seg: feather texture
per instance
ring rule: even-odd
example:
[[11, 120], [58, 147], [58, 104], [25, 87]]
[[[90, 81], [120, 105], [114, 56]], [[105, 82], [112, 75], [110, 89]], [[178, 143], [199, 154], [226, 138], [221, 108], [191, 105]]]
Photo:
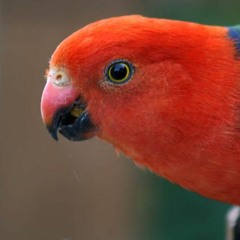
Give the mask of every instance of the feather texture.
[[[235, 204], [240, 204], [239, 192], [240, 188], [240, 130], [239, 107], [240, 93], [239, 89], [240, 79], [240, 64], [235, 52], [240, 50], [240, 34], [239, 27], [230, 28], [213, 26], [207, 26], [193, 23], [161, 19], [153, 19], [140, 16], [125, 16], [99, 21], [89, 25], [74, 33], [62, 42], [55, 51], [50, 62], [50, 68], [58, 68], [65, 69], [75, 90], [87, 103], [87, 108], [93, 121], [98, 127], [97, 136], [111, 143], [117, 149], [123, 152], [141, 165], [145, 166], [154, 172], [186, 188], [211, 198]], [[109, 84], [106, 79], [105, 72], [106, 66], [117, 59], [123, 59], [128, 61], [133, 65], [135, 70], [133, 76], [126, 84], [118, 85]]]

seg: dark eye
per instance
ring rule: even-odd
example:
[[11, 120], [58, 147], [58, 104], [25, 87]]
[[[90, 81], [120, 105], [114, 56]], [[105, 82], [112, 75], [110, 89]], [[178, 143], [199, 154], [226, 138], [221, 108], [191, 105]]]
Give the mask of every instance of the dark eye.
[[128, 81], [131, 77], [133, 72], [133, 68], [131, 64], [125, 61], [119, 60], [121, 61], [116, 61], [110, 65], [107, 69], [106, 75], [107, 73], [107, 79], [111, 82], [117, 84], [122, 84]]

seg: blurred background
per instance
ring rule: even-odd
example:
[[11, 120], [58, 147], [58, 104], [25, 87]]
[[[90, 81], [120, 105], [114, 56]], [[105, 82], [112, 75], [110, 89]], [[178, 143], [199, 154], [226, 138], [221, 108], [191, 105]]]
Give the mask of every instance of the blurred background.
[[0, 5], [0, 102], [1, 110], [0, 129], [0, 239], [9, 240], [123, 240], [181, 240], [224, 239], [225, 217], [228, 205], [209, 200], [180, 188], [147, 171], [140, 170], [128, 159], [123, 156], [118, 157], [111, 146], [96, 139], [79, 143], [69, 142], [62, 138], [57, 142], [53, 141], [42, 124], [39, 107], [41, 95], [45, 83], [44, 74], [51, 54], [62, 39], [86, 24], [105, 17], [132, 14], [142, 14], [146, 16], [186, 20], [210, 24], [232, 25], [240, 22], [240, 0], [121, 0], [97, 0], [93, 1], [81, 0], [44, 0], [40, 1], [26, 0], [1, 0]]

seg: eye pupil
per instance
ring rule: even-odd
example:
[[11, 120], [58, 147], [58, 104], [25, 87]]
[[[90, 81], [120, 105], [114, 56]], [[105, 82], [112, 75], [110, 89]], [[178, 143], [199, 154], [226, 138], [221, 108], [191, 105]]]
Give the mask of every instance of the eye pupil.
[[127, 77], [129, 70], [128, 71], [128, 66], [124, 63], [116, 63], [118, 64], [114, 64], [111, 68], [110, 74], [112, 79], [117, 80], [115, 81], [120, 81], [125, 79]]

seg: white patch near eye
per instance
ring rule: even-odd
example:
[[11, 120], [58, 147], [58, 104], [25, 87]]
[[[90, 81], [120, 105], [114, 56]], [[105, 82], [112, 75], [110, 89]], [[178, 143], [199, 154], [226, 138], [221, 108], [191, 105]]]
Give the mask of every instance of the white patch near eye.
[[50, 71], [49, 71], [47, 76], [47, 80], [53, 82], [53, 84], [57, 86], [62, 87], [70, 85], [70, 80], [66, 73], [63, 69], [50, 69]]

